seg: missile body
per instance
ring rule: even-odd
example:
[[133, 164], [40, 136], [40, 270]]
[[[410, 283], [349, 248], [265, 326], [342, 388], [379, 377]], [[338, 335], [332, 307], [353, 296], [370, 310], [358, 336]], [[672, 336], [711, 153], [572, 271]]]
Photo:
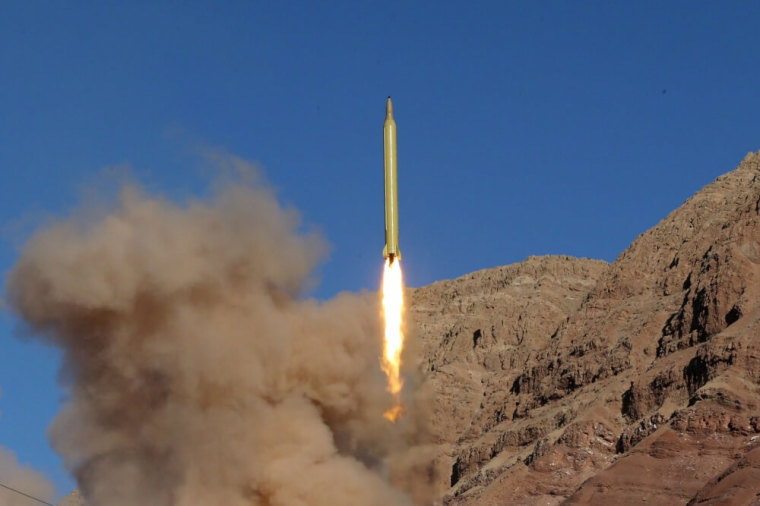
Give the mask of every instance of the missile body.
[[386, 103], [386, 116], [383, 129], [385, 194], [385, 246], [383, 252], [384, 258], [389, 259], [391, 263], [396, 259], [401, 259], [398, 237], [398, 204], [397, 181], [397, 157], [396, 124], [394, 120], [391, 98], [389, 96]]

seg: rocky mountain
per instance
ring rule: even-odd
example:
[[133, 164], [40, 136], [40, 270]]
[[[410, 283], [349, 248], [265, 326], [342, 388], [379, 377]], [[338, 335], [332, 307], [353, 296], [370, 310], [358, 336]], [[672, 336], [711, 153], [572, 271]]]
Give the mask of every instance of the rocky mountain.
[[637, 239], [612, 263], [566, 257], [532, 257], [521, 263], [483, 271], [409, 291], [411, 333], [424, 346], [423, 370], [434, 392], [434, 437], [438, 448], [442, 503], [451, 505], [572, 504], [760, 504], [760, 344], [760, 154], [750, 153], [735, 170], [718, 178]]

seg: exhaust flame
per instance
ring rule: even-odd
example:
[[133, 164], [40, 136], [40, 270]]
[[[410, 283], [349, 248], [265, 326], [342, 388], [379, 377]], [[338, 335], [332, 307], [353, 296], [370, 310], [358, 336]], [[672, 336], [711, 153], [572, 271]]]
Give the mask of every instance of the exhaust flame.
[[400, 374], [401, 355], [404, 338], [402, 330], [403, 290], [403, 283], [401, 267], [398, 259], [393, 260], [389, 257], [385, 262], [383, 278], [382, 295], [382, 303], [385, 322], [384, 349], [381, 366], [388, 379], [387, 390], [394, 395], [395, 405], [384, 414], [385, 418], [394, 423], [403, 413], [400, 395], [403, 384]]

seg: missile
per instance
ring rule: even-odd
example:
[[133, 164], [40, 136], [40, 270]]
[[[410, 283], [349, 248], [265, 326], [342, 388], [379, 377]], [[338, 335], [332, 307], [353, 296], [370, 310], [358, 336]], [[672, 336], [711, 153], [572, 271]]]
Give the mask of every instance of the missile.
[[386, 103], [386, 115], [383, 128], [385, 199], [385, 246], [383, 250], [383, 257], [393, 263], [394, 259], [401, 259], [398, 237], [398, 204], [397, 181], [397, 151], [396, 124], [393, 117], [393, 109], [391, 99], [389, 96]]

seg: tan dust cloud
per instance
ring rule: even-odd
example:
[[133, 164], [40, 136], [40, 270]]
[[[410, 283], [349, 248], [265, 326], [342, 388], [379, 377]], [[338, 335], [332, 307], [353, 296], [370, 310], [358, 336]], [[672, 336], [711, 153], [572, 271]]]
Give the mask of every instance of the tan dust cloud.
[[378, 364], [383, 341], [377, 293], [344, 293], [324, 303], [304, 298], [303, 290], [326, 249], [322, 238], [301, 232], [296, 212], [281, 207], [267, 186], [247, 184], [223, 186], [213, 198], [179, 206], [127, 186], [111, 212], [83, 213], [40, 230], [29, 242], [9, 276], [8, 291], [13, 307], [35, 333], [64, 349], [65, 362], [62, 377], [72, 397], [51, 428], [51, 438], [91, 505], [256, 505], [285, 506], [426, 504], [429, 500], [429, 473], [422, 438], [422, 416], [413, 407], [402, 422], [394, 426], [382, 417], [393, 402]]
[[[0, 483], [47, 502], [52, 502], [54, 495], [54, 487], [42, 474], [20, 464], [15, 454], [8, 450], [0, 447]], [[4, 506], [27, 506], [40, 503], [18, 493], [0, 486], [0, 504]]]

